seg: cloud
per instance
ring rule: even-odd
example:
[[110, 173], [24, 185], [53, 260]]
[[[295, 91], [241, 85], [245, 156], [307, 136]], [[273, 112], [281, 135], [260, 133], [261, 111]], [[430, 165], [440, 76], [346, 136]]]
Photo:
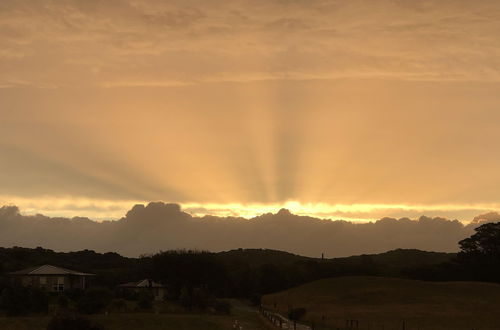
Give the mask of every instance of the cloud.
[[460, 1], [426, 1], [424, 5], [409, 5], [403, 1], [335, 1], [295, 2], [270, 1], [264, 2], [226, 1], [168, 1], [79, 1], [70, 0], [62, 2], [39, 1], [35, 4], [19, 1], [2, 4], [0, 18], [0, 85], [9, 80], [29, 81], [30, 85], [74, 86], [79, 85], [103, 86], [114, 84], [129, 86], [143, 81], [169, 87], [172, 81], [205, 83], [219, 77], [224, 81], [244, 81], [256, 77], [267, 79], [337, 79], [341, 77], [362, 77], [404, 80], [463, 81], [500, 81], [499, 61], [500, 47], [496, 33], [500, 27], [497, 17], [500, 7], [494, 0], [475, 3]]
[[500, 222], [500, 214], [497, 212], [490, 212], [476, 216], [472, 221], [472, 224], [479, 224], [487, 222]]
[[375, 253], [397, 248], [414, 248], [435, 251], [457, 252], [458, 241], [472, 234], [475, 225], [463, 225], [460, 221], [441, 218], [420, 217], [418, 220], [387, 218], [368, 223], [354, 223], [341, 220], [337, 221], [323, 220], [311, 217], [294, 215], [290, 211], [283, 209], [276, 213], [268, 213], [249, 219], [234, 217], [221, 217], [211, 216], [195, 217], [181, 210], [180, 205], [155, 202], [144, 205], [137, 205], [127, 212], [126, 216], [117, 221], [95, 222], [85, 218], [52, 218], [41, 215], [26, 216], [21, 214], [16, 206], [5, 206], [0, 209], [0, 246], [23, 246], [32, 247], [41, 246], [57, 250], [65, 250], [94, 249], [98, 251], [114, 251], [130, 256], [170, 249], [185, 248], [207, 249], [217, 251], [239, 248], [266, 248], [283, 250], [304, 255], [319, 256], [323, 253], [329, 257], [344, 256], [366, 253]]

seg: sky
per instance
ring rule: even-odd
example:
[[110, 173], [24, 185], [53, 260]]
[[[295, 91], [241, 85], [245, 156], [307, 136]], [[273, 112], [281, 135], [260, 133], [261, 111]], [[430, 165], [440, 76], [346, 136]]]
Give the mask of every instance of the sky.
[[495, 0], [472, 1], [452, 0], [413, 1], [399, 0], [351, 1], [315, 0], [236, 0], [232, 1], [172, 0], [90, 0], [32, 1], [0, 1], [0, 205], [17, 205], [22, 213], [64, 217], [83, 216], [98, 220], [120, 219], [136, 204], [160, 201], [179, 203], [191, 215], [241, 216], [249, 218], [286, 207], [295, 214], [364, 222], [385, 217], [443, 217], [468, 222], [479, 214], [500, 210], [500, 110], [500, 3]]

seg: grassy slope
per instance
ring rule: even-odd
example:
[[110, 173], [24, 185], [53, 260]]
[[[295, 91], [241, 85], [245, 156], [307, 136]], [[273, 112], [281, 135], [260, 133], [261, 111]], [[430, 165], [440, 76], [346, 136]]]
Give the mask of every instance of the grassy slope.
[[322, 280], [303, 285], [283, 292], [270, 295], [263, 297], [263, 304], [272, 308], [276, 302], [277, 309], [284, 313], [288, 310], [289, 306], [307, 308], [306, 319], [318, 322], [325, 316], [326, 324], [337, 327], [345, 323], [345, 319], [355, 319], [360, 320], [361, 328], [382, 329], [382, 324], [386, 324], [384, 329], [401, 329], [401, 324], [404, 319], [407, 324], [407, 329], [500, 329], [500, 285], [483, 283], [463, 282], [453, 282], [441, 283], [377, 277], [342, 277]]

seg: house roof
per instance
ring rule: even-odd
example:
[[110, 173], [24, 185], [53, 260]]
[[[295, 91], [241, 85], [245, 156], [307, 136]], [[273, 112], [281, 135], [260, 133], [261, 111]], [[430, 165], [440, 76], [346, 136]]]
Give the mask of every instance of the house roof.
[[163, 288], [164, 286], [159, 283], [153, 281], [148, 279], [143, 279], [145, 280], [142, 280], [134, 282], [130, 282], [119, 285], [119, 287], [126, 288], [141, 288], [145, 287], [145, 288], [149, 287], [158, 288]]
[[9, 273], [11, 275], [66, 275], [87, 276], [91, 276], [95, 274], [93, 274], [80, 272], [64, 268], [54, 266], [50, 265], [41, 265], [43, 266], [33, 267], [29, 268]]

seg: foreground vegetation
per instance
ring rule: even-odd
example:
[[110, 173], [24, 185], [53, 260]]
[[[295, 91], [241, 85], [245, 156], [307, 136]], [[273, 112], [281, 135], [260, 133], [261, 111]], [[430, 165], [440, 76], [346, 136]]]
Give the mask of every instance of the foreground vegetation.
[[450, 282], [442, 283], [379, 277], [342, 277], [317, 281], [281, 292], [264, 296], [262, 300], [265, 307], [276, 310], [285, 315], [292, 309], [304, 308], [306, 312], [303, 317], [305, 321], [334, 328], [346, 326], [346, 320], [358, 321], [360, 329], [386, 329], [403, 329], [403, 322], [406, 330], [445, 329], [498, 329], [500, 325], [500, 315], [497, 308], [500, 297], [500, 285], [474, 282]]
[[[103, 326], [104, 329], [109, 330], [137, 329], [144, 330], [185, 330], [200, 329], [215, 330], [230, 329], [234, 321], [232, 317], [226, 316], [202, 315], [203, 314], [193, 315], [152, 314], [148, 313], [135, 313], [133, 314], [120, 314], [98, 315], [89, 317], [90, 320], [94, 321]], [[5, 330], [46, 330], [49, 322], [50, 318], [46, 316], [16, 317], [14, 318], [0, 317], [0, 329]], [[266, 329], [262, 327], [248, 328], [257, 330]]]
[[[233, 307], [230, 315], [221, 315], [206, 313], [199, 311], [188, 311], [177, 306], [173, 306], [169, 303], [157, 302], [154, 309], [159, 312], [136, 312], [132, 310], [124, 312], [113, 312], [106, 314], [98, 314], [88, 315], [84, 317], [105, 330], [139, 329], [142, 330], [192, 330], [196, 329], [219, 330], [223, 330], [231, 329], [236, 319], [243, 329], [262, 330], [270, 330], [269, 325], [260, 316], [254, 307], [252, 307], [246, 302], [235, 300], [228, 301]], [[12, 317], [0, 316], [0, 329], [5, 330], [46, 330], [53, 316], [39, 314], [30, 316]]]

